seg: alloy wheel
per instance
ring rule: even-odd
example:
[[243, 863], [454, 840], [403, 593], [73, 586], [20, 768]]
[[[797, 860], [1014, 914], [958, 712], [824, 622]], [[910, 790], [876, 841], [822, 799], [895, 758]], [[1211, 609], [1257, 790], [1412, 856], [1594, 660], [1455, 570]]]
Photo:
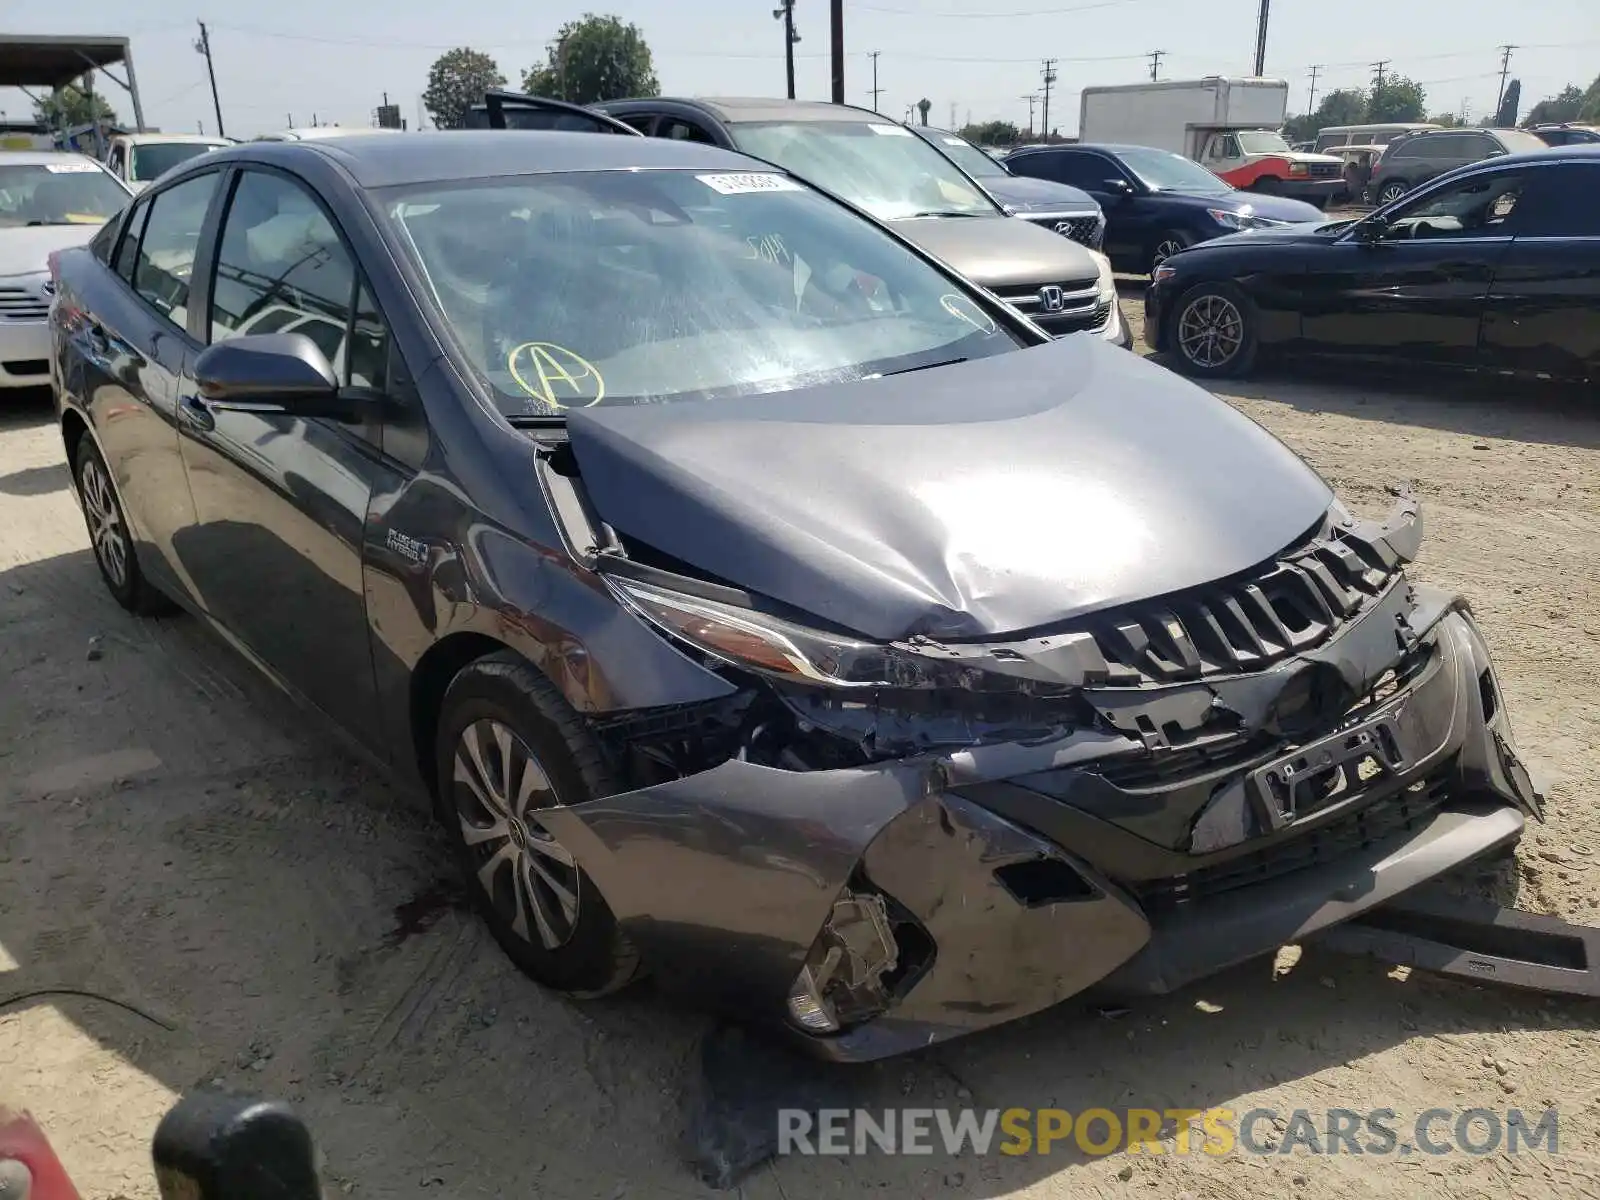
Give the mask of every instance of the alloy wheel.
[[1406, 193], [1406, 189], [1402, 184], [1392, 183], [1383, 188], [1378, 198], [1380, 204], [1389, 204], [1400, 198]]
[[1221, 368], [1237, 356], [1244, 342], [1244, 322], [1238, 307], [1226, 297], [1214, 293], [1197, 297], [1183, 310], [1178, 322], [1178, 343], [1185, 357], [1198, 367], [1209, 369]]
[[1155, 249], [1152, 260], [1152, 269], [1161, 265], [1169, 258], [1179, 253], [1186, 248], [1182, 242], [1174, 238], [1167, 238], [1159, 242]]
[[462, 839], [478, 863], [476, 881], [519, 938], [550, 950], [557, 950], [572, 938], [579, 916], [579, 872], [572, 856], [538, 820], [538, 812], [561, 806], [547, 773], [528, 745], [502, 721], [484, 718], [464, 728], [458, 741], [453, 767], [454, 798]]
[[122, 588], [127, 585], [128, 548], [123, 521], [108, 477], [98, 458], [90, 457], [85, 460], [80, 473], [80, 492], [96, 557], [115, 587]]

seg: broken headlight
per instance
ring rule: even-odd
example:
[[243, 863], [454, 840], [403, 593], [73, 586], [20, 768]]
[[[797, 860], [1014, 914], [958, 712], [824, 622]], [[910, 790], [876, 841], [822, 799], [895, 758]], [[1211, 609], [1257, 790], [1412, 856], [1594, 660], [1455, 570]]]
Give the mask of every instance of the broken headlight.
[[736, 607], [633, 580], [606, 575], [607, 585], [625, 605], [664, 631], [718, 659], [754, 672], [798, 682], [849, 688], [913, 687], [921, 683], [928, 668], [893, 648], [803, 626], [753, 610]]

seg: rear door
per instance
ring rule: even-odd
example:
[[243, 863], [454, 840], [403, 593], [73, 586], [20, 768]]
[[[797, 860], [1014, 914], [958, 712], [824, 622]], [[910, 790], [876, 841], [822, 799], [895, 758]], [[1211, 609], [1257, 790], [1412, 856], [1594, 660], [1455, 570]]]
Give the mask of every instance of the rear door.
[[1103, 248], [1108, 257], [1120, 260], [1143, 259], [1148, 238], [1148, 222], [1141, 218], [1142, 197], [1112, 190], [1111, 180], [1120, 180], [1137, 191], [1142, 189], [1118, 163], [1096, 151], [1070, 150], [1028, 154], [1006, 159], [1006, 165], [1018, 174], [1070, 185], [1087, 193], [1099, 204], [1106, 218]]
[[1562, 375], [1600, 378], [1600, 221], [1600, 162], [1567, 161], [1532, 170], [1525, 222], [1496, 269], [1483, 322], [1483, 343], [1486, 359], [1496, 365]]
[[189, 333], [189, 296], [199, 247], [210, 224], [222, 174], [215, 169], [144, 194], [130, 209], [109, 266], [79, 299], [88, 315], [72, 337], [82, 372], [81, 399], [87, 409], [140, 550], [140, 564], [163, 589], [197, 601], [197, 593], [176, 552], [173, 538], [193, 521], [194, 510], [178, 447], [177, 400], [200, 344]]
[[1429, 190], [1396, 208], [1385, 237], [1368, 243], [1348, 235], [1320, 249], [1304, 278], [1303, 336], [1320, 349], [1382, 356], [1395, 355], [1416, 361], [1458, 366], [1476, 365], [1480, 358], [1479, 333], [1492, 280], [1524, 217], [1523, 200], [1531, 170], [1483, 172]]
[[209, 406], [192, 389], [181, 399], [182, 451], [194, 498], [197, 521], [177, 539], [180, 557], [200, 586], [216, 621], [282, 679], [360, 739], [379, 744], [362, 572], [362, 537], [375, 480], [389, 478], [381, 463], [381, 419], [388, 353], [388, 330], [347, 241], [321, 200], [297, 178], [274, 170], [252, 167], [236, 172], [210, 264], [207, 309], [197, 329], [210, 344], [258, 332], [304, 333], [326, 355], [362, 418], [344, 421], [263, 410], [245, 411]]

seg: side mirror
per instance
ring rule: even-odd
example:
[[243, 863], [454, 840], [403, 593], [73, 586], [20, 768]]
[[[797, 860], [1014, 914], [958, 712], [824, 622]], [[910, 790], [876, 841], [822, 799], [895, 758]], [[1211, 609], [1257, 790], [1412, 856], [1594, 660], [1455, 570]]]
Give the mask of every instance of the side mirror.
[[1370, 217], [1357, 224], [1354, 230], [1354, 240], [1364, 244], [1372, 244], [1381, 241], [1389, 230], [1388, 222], [1380, 218]]
[[195, 375], [202, 398], [215, 409], [237, 406], [260, 410], [303, 410], [336, 400], [339, 390], [338, 379], [324, 352], [303, 333], [275, 333], [240, 336], [217, 342], [201, 353], [195, 361]]
[[1133, 194], [1133, 187], [1127, 180], [1120, 178], [1108, 178], [1103, 181], [1104, 187], [1113, 197], [1125, 198]]

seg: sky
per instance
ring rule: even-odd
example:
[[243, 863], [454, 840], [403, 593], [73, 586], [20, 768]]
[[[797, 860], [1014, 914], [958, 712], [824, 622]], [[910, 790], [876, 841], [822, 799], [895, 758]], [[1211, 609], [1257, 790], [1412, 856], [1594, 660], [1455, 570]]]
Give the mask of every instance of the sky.
[[[652, 49], [664, 95], [783, 95], [783, 25], [771, 15], [780, 0], [582, 0], [574, 5], [447, 4], [434, 0], [277, 0], [244, 4], [234, 0], [77, 0], [54, 14], [42, 3], [8, 15], [7, 32], [130, 36], [147, 124], [172, 132], [217, 131], [203, 58], [194, 48], [197, 17], [209, 25], [226, 134], [245, 137], [295, 124], [368, 125], [385, 93], [415, 127], [429, 64], [445, 49], [464, 44], [490, 53], [515, 87], [563, 22], [592, 8], [638, 24]], [[873, 108], [873, 51], [877, 51], [878, 111], [901, 119], [918, 99], [930, 99], [932, 124], [1003, 119], [1027, 126], [1030, 94], [1041, 93], [1041, 58], [1057, 58], [1050, 123], [1065, 135], [1077, 131], [1079, 88], [1148, 79], [1151, 51], [1162, 50], [1161, 79], [1251, 73], [1259, 0], [845, 0], [846, 100]], [[1469, 120], [1491, 111], [1499, 89], [1500, 43], [1515, 42], [1510, 74], [1522, 80], [1523, 109], [1571, 82], [1584, 87], [1600, 73], [1600, 3], [1595, 0], [1334, 0], [1279, 0], [1272, 6], [1265, 73], [1290, 81], [1290, 112], [1306, 110], [1312, 65], [1320, 64], [1316, 92], [1368, 83], [1375, 60], [1426, 85], [1430, 112], [1467, 108]], [[829, 99], [827, 0], [796, 0], [798, 97]], [[0, 88], [0, 110], [14, 120], [32, 111], [26, 96]], [[125, 119], [132, 110], [113, 84], [99, 83]]]

